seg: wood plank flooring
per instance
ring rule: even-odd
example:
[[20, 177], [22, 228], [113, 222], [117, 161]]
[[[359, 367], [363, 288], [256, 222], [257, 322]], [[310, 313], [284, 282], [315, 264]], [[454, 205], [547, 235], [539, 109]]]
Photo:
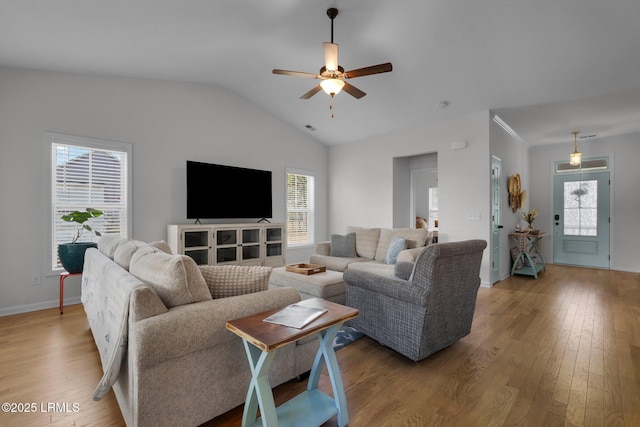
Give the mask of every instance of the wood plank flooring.
[[[530, 277], [511, 277], [488, 289], [480, 288], [472, 333], [450, 347], [416, 364], [366, 337], [337, 352], [347, 396], [351, 426], [541, 426], [554, 425], [577, 426], [640, 426], [640, 274], [550, 265], [537, 281]], [[36, 413], [0, 413], [0, 426], [120, 426], [123, 421], [113, 393], [96, 403], [90, 396], [101, 375], [100, 362], [81, 305], [66, 308], [63, 317], [54, 309], [0, 318], [0, 402], [37, 403]], [[276, 404], [285, 401], [305, 389], [306, 382], [291, 381], [274, 389]], [[242, 406], [204, 424], [208, 427], [241, 425]], [[49, 402], [68, 405], [56, 410], [40, 410]], [[328, 376], [322, 375], [320, 387], [330, 394]], [[336, 421], [329, 421], [323, 426], [334, 427]]]

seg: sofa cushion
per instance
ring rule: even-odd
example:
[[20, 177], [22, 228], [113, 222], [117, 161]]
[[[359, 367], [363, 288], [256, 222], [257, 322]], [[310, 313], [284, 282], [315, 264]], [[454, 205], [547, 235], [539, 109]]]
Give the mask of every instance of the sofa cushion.
[[341, 272], [343, 272], [350, 264], [362, 262], [371, 261], [371, 258], [357, 257], [352, 258], [342, 257], [334, 257], [326, 255], [313, 254], [310, 258], [310, 263], [320, 265], [326, 266], [327, 270], [331, 270]]
[[271, 267], [255, 266], [223, 265], [224, 266], [206, 265], [200, 265], [199, 268], [205, 280], [213, 299], [229, 297], [267, 290], [272, 269]]
[[160, 251], [164, 252], [168, 254], [172, 254], [172, 253], [171, 249], [166, 241], [162, 240], [158, 241], [155, 241], [148, 244], [148, 245], [160, 250]]
[[132, 257], [130, 265], [130, 273], [142, 281], [150, 285], [158, 294], [167, 308], [213, 299], [212, 298], [204, 278], [194, 260], [186, 255], [170, 255], [149, 246], [139, 247]]
[[352, 263], [348, 266], [348, 270], [366, 271], [380, 276], [390, 277], [394, 277], [395, 273], [395, 266], [393, 265], [387, 264], [382, 261], [369, 261], [365, 262]]
[[103, 234], [98, 241], [98, 250], [108, 257], [112, 260], [114, 260], [115, 252], [118, 246], [125, 243], [130, 240], [118, 234]]
[[380, 228], [365, 228], [352, 226], [347, 228], [347, 232], [356, 232], [356, 250], [357, 256], [372, 259], [375, 257], [381, 230]]
[[128, 240], [125, 242], [123, 242], [116, 247], [114, 252], [113, 261], [117, 264], [123, 268], [128, 271], [130, 266], [131, 259], [133, 255], [140, 247], [146, 246], [148, 245], [144, 242], [133, 240]]
[[159, 250], [165, 253], [172, 254], [171, 250], [166, 242], [162, 240], [150, 243], [143, 242], [138, 240], [126, 240], [119, 243], [115, 249], [113, 257], [113, 261], [128, 271], [130, 266], [131, 259], [133, 255], [140, 247], [149, 246]]
[[350, 257], [348, 258], [356, 257], [356, 237], [355, 233], [349, 233], [345, 235], [332, 234], [330, 237], [330, 256], [341, 257]]
[[385, 262], [387, 264], [395, 264], [397, 260], [398, 255], [401, 251], [406, 249], [407, 243], [406, 239], [402, 238], [398, 236], [394, 236], [390, 244], [386, 255]]
[[385, 260], [388, 249], [394, 236], [403, 237], [407, 242], [407, 248], [413, 248], [425, 246], [429, 233], [427, 229], [417, 229], [403, 228], [401, 229], [381, 229], [375, 256], [374, 260]]

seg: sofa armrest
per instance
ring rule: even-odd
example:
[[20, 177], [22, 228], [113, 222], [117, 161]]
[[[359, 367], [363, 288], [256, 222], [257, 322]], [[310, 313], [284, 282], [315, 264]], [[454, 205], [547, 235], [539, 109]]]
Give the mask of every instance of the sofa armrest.
[[397, 262], [409, 262], [413, 263], [416, 259], [419, 254], [426, 248], [424, 247], [415, 247], [417, 248], [406, 249], [398, 253]]
[[149, 286], [140, 286], [132, 291], [129, 302], [130, 316], [131, 321], [136, 322], [151, 317], [168, 312], [168, 310], [156, 292]]
[[264, 311], [288, 305], [300, 301], [299, 293], [294, 288], [279, 288], [238, 296], [211, 300], [174, 307], [163, 314], [141, 320], [129, 326], [134, 329], [129, 338], [129, 345], [135, 347], [134, 364], [138, 364], [141, 371], [170, 359], [176, 358], [234, 340], [239, 339], [236, 335], [225, 328], [227, 321]]
[[415, 286], [411, 282], [395, 277], [392, 278], [365, 271], [347, 269], [344, 273], [344, 281], [346, 285], [347, 299], [349, 298], [349, 287], [358, 287], [365, 291], [379, 294], [415, 305], [425, 305], [427, 300], [428, 291], [421, 287]]
[[330, 250], [331, 246], [330, 245], [330, 241], [325, 241], [317, 243], [316, 248], [316, 254], [321, 255], [329, 256], [330, 254]]

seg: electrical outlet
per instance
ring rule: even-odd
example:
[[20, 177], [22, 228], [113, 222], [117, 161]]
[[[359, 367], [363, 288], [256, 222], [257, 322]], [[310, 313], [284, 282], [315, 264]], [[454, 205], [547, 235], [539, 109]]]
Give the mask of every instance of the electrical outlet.
[[31, 281], [33, 286], [37, 285], [41, 285], [41, 278], [39, 274], [34, 274]]

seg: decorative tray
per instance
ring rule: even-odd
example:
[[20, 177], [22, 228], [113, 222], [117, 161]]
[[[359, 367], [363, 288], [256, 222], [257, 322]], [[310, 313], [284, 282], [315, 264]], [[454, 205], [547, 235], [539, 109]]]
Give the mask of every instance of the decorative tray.
[[297, 264], [286, 265], [286, 271], [288, 271], [300, 274], [309, 275], [324, 272], [326, 271], [326, 266], [313, 264], [303, 263]]

